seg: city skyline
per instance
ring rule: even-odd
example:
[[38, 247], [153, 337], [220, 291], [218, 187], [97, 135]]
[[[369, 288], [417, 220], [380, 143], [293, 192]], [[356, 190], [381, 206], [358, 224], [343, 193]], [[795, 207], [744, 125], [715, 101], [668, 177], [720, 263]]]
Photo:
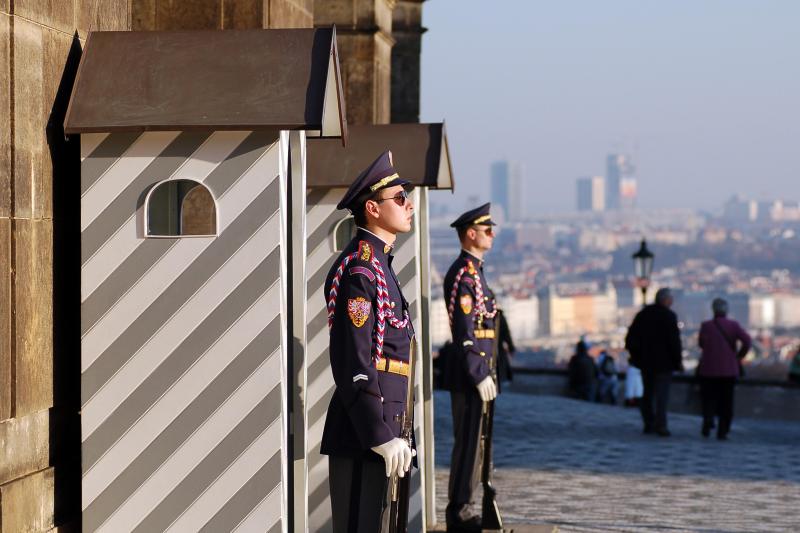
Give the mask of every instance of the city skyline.
[[[468, 194], [489, 197], [490, 162], [499, 159], [518, 160], [526, 166], [526, 209], [536, 214], [574, 210], [574, 181], [577, 177], [604, 174], [604, 158], [611, 153], [630, 153], [638, 169], [638, 207], [646, 209], [667, 207], [716, 208], [736, 193], [758, 200], [777, 197], [800, 197], [800, 155], [791, 144], [800, 134], [800, 109], [794, 96], [800, 91], [800, 71], [788, 67], [800, 61], [800, 38], [793, 21], [800, 19], [800, 3], [774, 0], [765, 2], [721, 1], [650, 3], [622, 0], [599, 3], [579, 0], [571, 3], [515, 2], [516, 17], [504, 16], [505, 11], [483, 12], [473, 0], [461, 2], [461, 17], [452, 17], [447, 1], [426, 3], [424, 24], [432, 29], [423, 39], [422, 70], [422, 120], [447, 118], [456, 182], [455, 199], [440, 200], [462, 204]], [[441, 61], [456, 46], [468, 61]]]

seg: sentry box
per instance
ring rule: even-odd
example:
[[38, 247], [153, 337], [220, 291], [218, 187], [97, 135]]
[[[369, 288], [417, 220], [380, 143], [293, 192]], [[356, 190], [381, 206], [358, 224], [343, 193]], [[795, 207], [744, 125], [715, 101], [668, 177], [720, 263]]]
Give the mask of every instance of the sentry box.
[[297, 387], [293, 400], [295, 413], [303, 413], [303, 418], [295, 417], [294, 432], [297, 457], [306, 457], [305, 464], [295, 463], [295, 483], [306, 477], [307, 508], [300, 509], [303, 499], [295, 498], [296, 524], [305, 516], [307, 531], [331, 531], [327, 457], [318, 454], [327, 409], [334, 386], [328, 355], [329, 337], [323, 287], [326, 274], [338, 255], [354, 234], [353, 220], [349, 213], [335, 208], [353, 179], [387, 148], [392, 150], [394, 165], [400, 175], [414, 184], [415, 217], [412, 232], [399, 235], [395, 246], [393, 266], [411, 307], [410, 313], [418, 338], [418, 365], [416, 375], [415, 433], [420, 469], [413, 471], [408, 531], [425, 531], [425, 524], [435, 522], [435, 484], [433, 462], [433, 426], [432, 363], [429, 338], [430, 266], [428, 216], [428, 197], [430, 189], [453, 189], [453, 178], [444, 123], [350, 126], [346, 148], [334, 140], [308, 139], [306, 194], [294, 194], [293, 213], [306, 213], [295, 233], [307, 235], [304, 243], [294, 243], [295, 253], [307, 259], [304, 264], [306, 284], [295, 292], [293, 337], [297, 347], [293, 363]]
[[87, 39], [65, 122], [65, 133], [81, 135], [81, 394], [82, 502], [84, 531], [288, 531], [293, 497], [288, 398], [294, 386], [290, 369], [289, 310], [293, 283], [291, 181], [305, 182], [306, 137], [331, 137], [340, 146], [347, 134], [334, 28], [283, 30], [135, 32], [94, 32]]

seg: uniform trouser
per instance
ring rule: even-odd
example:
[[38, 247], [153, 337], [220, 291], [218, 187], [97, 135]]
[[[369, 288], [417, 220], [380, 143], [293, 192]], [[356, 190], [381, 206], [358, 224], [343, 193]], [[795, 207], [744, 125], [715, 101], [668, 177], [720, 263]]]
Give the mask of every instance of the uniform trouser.
[[703, 412], [704, 424], [706, 427], [710, 427], [715, 415], [719, 417], [719, 423], [717, 433], [721, 436], [725, 436], [729, 432], [733, 415], [734, 385], [735, 387], [736, 377], [702, 377], [701, 382], [702, 408]]
[[453, 420], [454, 443], [451, 460], [448, 494], [449, 501], [446, 513], [448, 521], [458, 518], [462, 519], [469, 518], [465, 515], [472, 501], [472, 496], [479, 482], [480, 464], [479, 451], [482, 411], [483, 404], [476, 390], [470, 390], [466, 392], [451, 392], [451, 405]]
[[385, 474], [385, 464], [381, 462], [354, 458], [329, 456], [329, 481], [331, 500], [333, 529], [334, 533], [384, 533], [388, 531], [389, 517], [388, 494], [388, 479]]
[[671, 372], [658, 372], [647, 370], [642, 370], [643, 394], [640, 406], [641, 413], [645, 428], [658, 430], [667, 428], [667, 407], [669, 399], [669, 392], [671, 381]]

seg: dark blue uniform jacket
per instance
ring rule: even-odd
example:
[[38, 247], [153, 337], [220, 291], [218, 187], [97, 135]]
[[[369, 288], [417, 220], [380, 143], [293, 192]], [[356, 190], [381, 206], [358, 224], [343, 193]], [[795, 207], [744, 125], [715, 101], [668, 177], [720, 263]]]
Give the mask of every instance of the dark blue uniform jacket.
[[[327, 455], [380, 457], [369, 449], [401, 435], [401, 416], [405, 408], [407, 389], [407, 378], [401, 375], [377, 370], [373, 361], [376, 314], [378, 308], [376, 299], [377, 277], [368, 255], [376, 256], [385, 274], [391, 310], [401, 321], [408, 306], [392, 268], [392, 256], [384, 250], [385, 242], [360, 227], [355, 237], [333, 264], [327, 276], [324, 290], [326, 305], [335, 273], [344, 258], [355, 251], [359, 251], [359, 256], [350, 262], [342, 274], [336, 300], [335, 315], [330, 334], [330, 362], [336, 388], [330, 402], [321, 443], [321, 453]], [[383, 357], [408, 362], [413, 329], [410, 322], [406, 328], [398, 329], [391, 326], [387, 319], [384, 336]]]
[[[476, 331], [494, 330], [494, 319], [487, 318], [480, 320], [478, 316], [477, 295], [477, 279], [481, 282], [484, 301], [487, 311], [492, 312], [496, 308], [493, 294], [486, 283], [481, 260], [467, 252], [463, 251], [448, 270], [443, 283], [445, 306], [450, 305], [452, 291], [457, 274], [464, 267], [468, 267], [458, 285], [452, 312], [451, 333], [454, 346], [452, 353], [455, 359], [447, 363], [448, 375], [446, 379], [449, 390], [460, 391], [473, 390], [475, 386], [489, 375], [489, 359], [492, 354], [494, 338], [477, 338]], [[473, 268], [469, 269], [470, 261]]]

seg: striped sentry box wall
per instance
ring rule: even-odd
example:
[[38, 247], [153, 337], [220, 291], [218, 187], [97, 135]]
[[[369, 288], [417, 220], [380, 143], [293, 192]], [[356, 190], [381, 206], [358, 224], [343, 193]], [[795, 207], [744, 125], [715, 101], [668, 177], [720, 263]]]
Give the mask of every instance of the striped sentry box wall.
[[[218, 131], [85, 134], [81, 136], [81, 300], [82, 502], [84, 531], [137, 532], [174, 531], [286, 531], [286, 438], [286, 324], [285, 191], [288, 168], [288, 133]], [[191, 179], [204, 184], [216, 200], [218, 232], [214, 237], [144, 238], [143, 203], [147, 191], [162, 180]]]
[[[329, 335], [327, 323], [327, 311], [324, 305], [323, 288], [327, 272], [339, 252], [335, 250], [334, 233], [337, 226], [349, 214], [335, 208], [345, 191], [339, 188], [329, 189], [309, 189], [306, 199], [307, 266], [307, 391], [306, 395], [308, 523], [309, 532], [332, 532], [327, 457], [320, 454], [319, 450], [327, 409], [334, 387], [329, 358]], [[411, 316], [419, 342], [421, 338], [420, 320], [421, 310], [419, 265], [420, 236], [418, 232], [420, 212], [416, 212], [413, 232], [399, 236], [394, 252], [393, 267], [398, 276], [404, 294], [411, 304]], [[411, 498], [409, 520], [409, 531], [424, 531], [424, 472], [414, 470], [411, 482]], [[422, 363], [415, 375], [415, 395], [418, 400], [415, 409], [415, 432], [420, 465], [424, 465], [426, 447], [422, 427], [424, 411], [422, 407]], [[415, 191], [412, 196], [416, 204], [420, 191]], [[422, 353], [418, 351], [418, 361], [422, 361]]]

